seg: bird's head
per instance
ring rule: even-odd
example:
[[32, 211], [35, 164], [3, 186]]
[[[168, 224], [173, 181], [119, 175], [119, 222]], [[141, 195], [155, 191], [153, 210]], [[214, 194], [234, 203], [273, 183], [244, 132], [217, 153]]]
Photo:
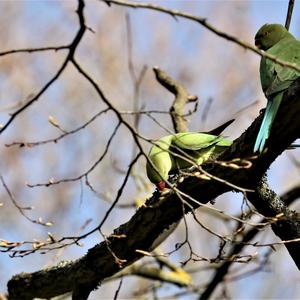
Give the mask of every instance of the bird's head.
[[[165, 187], [165, 181], [167, 181], [169, 177], [169, 173], [175, 164], [173, 160], [172, 156], [167, 150], [169, 146], [170, 141], [166, 148], [166, 138], [170, 138], [168, 136], [163, 140], [161, 140], [151, 147], [146, 166], [147, 175], [150, 181], [155, 184], [159, 191], [162, 191]], [[166, 150], [161, 148], [165, 147]]]
[[258, 31], [255, 36], [255, 44], [259, 49], [263, 50], [267, 50], [273, 46], [277, 43], [282, 39], [288, 37], [293, 37], [287, 30], [285, 27], [279, 24], [264, 24]]
[[161, 168], [162, 164], [156, 164], [157, 161], [152, 162], [154, 166], [157, 170], [154, 169], [152, 165], [148, 161], [146, 165], [147, 175], [151, 182], [155, 184], [158, 190], [161, 191], [165, 188], [165, 180], [169, 179], [168, 178], [168, 170], [166, 170], [163, 168]]

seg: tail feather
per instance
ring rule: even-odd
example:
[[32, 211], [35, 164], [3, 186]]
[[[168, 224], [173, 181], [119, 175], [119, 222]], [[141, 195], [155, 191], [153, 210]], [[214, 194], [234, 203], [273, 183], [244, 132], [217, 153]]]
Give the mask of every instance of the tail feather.
[[203, 132], [205, 133], [213, 135], [220, 135], [229, 125], [235, 121], [235, 119], [232, 119], [219, 126], [207, 132]]
[[270, 134], [270, 130], [273, 122], [277, 113], [283, 94], [279, 92], [273, 99], [268, 101], [263, 120], [258, 134], [255, 143], [254, 148], [254, 152], [255, 152], [259, 151], [260, 153], [263, 151], [266, 141], [268, 138]]

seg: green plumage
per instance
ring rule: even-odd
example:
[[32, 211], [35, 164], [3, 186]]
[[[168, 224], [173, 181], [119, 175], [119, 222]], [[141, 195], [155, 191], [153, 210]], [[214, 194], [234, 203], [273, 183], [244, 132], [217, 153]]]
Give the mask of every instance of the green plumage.
[[170, 174], [179, 170], [180, 169], [189, 167], [193, 165], [199, 165], [211, 157], [219, 153], [232, 144], [232, 142], [223, 138], [223, 137], [204, 133], [190, 132], [184, 132], [166, 136], [156, 141], [150, 150], [148, 157], [151, 162], [152, 162], [153, 166], [148, 162], [146, 167], [147, 171], [147, 175], [151, 182], [157, 185], [160, 190], [164, 188], [164, 180], [167, 180]]
[[[277, 64], [271, 60], [262, 57], [260, 65], [260, 78], [263, 91], [268, 100], [262, 123], [254, 147], [254, 152], [262, 152], [266, 141], [269, 136], [271, 127], [276, 115], [285, 91], [300, 75], [300, 73], [293, 69]], [[300, 67], [300, 41], [296, 40], [281, 24], [266, 24], [260, 28], [255, 37], [255, 44], [261, 49], [275, 56], [280, 60], [295, 64]]]

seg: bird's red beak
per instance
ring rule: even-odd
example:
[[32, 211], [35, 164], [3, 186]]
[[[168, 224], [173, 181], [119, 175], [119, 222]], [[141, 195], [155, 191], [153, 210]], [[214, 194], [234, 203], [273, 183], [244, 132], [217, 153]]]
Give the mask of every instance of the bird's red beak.
[[161, 181], [156, 185], [159, 191], [162, 191], [165, 187], [165, 182], [163, 181]]
[[255, 46], [260, 49], [261, 49], [262, 46], [259, 40], [257, 38], [255, 41]]

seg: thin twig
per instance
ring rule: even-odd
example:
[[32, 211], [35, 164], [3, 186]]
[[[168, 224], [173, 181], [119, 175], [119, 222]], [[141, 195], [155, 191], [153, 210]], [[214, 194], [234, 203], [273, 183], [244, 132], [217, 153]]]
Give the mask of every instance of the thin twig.
[[128, 7], [148, 9], [168, 14], [175, 18], [179, 17], [193, 21], [198, 23], [217, 35], [240, 46], [253, 52], [263, 57], [269, 58], [271, 60], [283, 66], [288, 67], [295, 70], [300, 72], [300, 67], [295, 64], [291, 63], [281, 60], [277, 59], [276, 56], [270, 54], [262, 51], [253, 45], [238, 38], [225, 32], [220, 30], [212, 25], [208, 23], [206, 18], [202, 18], [191, 14], [176, 10], [169, 9], [164, 7], [152, 4], [146, 3], [138, 2], [123, 0], [100, 0], [107, 3]]
[[69, 52], [61, 66], [55, 75], [46, 83], [42, 89], [25, 104], [18, 109], [10, 115], [10, 117], [0, 130], [0, 134], [6, 130], [7, 128], [13, 121], [17, 116], [29, 107], [42, 96], [49, 87], [58, 79], [65, 69], [68, 64], [72, 59], [77, 48], [84, 34], [86, 29], [84, 15], [83, 13], [85, 4], [83, 0], [78, 0], [78, 6], [77, 11], [79, 22], [79, 29], [75, 37], [72, 42], [69, 46]]
[[56, 143], [60, 140], [69, 135], [71, 135], [85, 128], [101, 115], [109, 111], [109, 108], [107, 108], [103, 110], [94, 115], [94, 116], [85, 123], [74, 129], [66, 132], [55, 138], [45, 140], [34, 142], [27, 142], [23, 141], [19, 142], [14, 142], [7, 144], [4, 145], [7, 147], [15, 146], [24, 147], [29, 147], [29, 148], [37, 146], [42, 145], [49, 143]]
[[24, 211], [27, 210], [32, 210], [32, 207], [21, 207], [17, 202], [12, 193], [5, 182], [3, 177], [1, 176], [0, 175], [0, 179], [2, 183], [2, 184], [6, 191], [10, 199], [13, 204], [18, 210], [22, 216], [32, 223], [37, 224], [44, 226], [51, 226], [53, 225], [52, 222], [43, 222], [41, 218], [40, 218], [36, 220], [31, 218], [26, 215]]
[[70, 48], [70, 45], [66, 45], [64, 46], [54, 46], [35, 48], [28, 48], [16, 49], [0, 52], [0, 56], [3, 56], [11, 54], [20, 53], [25, 53], [23, 52], [31, 53], [35, 52], [52, 51], [56, 51], [65, 50]]
[[294, 6], [294, 0], [289, 0], [289, 3], [287, 13], [285, 25], [286, 29], [289, 30], [291, 20]]
[[64, 182], [72, 182], [80, 180], [85, 177], [92, 172], [99, 163], [103, 160], [107, 153], [109, 149], [111, 143], [119, 128], [121, 124], [121, 122], [120, 121], [114, 129], [105, 147], [104, 151], [101, 155], [97, 160], [88, 170], [81, 174], [76, 177], [62, 179], [57, 181], [52, 179], [45, 183], [29, 184], [27, 184], [27, 186], [32, 188], [34, 187], [45, 186], [47, 187], [52, 185], [56, 185]]
[[122, 286], [123, 280], [122, 276], [121, 279], [120, 279], [118, 287], [116, 291], [113, 299], [116, 300], [117, 300], [118, 296], [119, 293]]

